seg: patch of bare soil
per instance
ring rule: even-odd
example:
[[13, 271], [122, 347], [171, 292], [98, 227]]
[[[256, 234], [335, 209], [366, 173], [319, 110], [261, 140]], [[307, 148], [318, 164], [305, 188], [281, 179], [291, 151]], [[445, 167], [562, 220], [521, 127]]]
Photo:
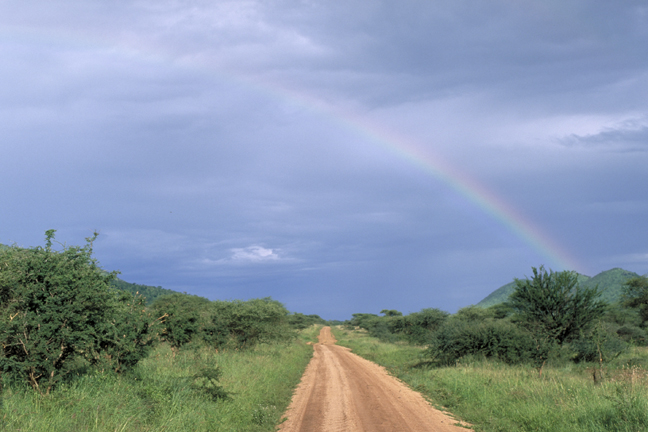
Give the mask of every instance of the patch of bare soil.
[[387, 373], [385, 369], [352, 353], [349, 349], [335, 345], [335, 340], [328, 327], [324, 327], [319, 334], [319, 343], [314, 345], [314, 355], [305, 372], [288, 409], [283, 417], [288, 417], [278, 430], [282, 432], [342, 432], [389, 431], [400, 432], [421, 431], [452, 432], [466, 432], [466, 429], [455, 425], [457, 421], [433, 407], [418, 393]]

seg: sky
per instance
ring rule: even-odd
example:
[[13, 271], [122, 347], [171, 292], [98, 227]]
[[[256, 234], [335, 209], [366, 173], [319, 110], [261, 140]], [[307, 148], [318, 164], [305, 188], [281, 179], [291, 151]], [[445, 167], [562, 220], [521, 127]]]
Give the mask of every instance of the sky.
[[44, 245], [45, 230], [54, 229], [61, 245], [80, 245], [97, 230], [94, 255], [105, 270], [119, 270], [123, 280], [224, 300], [272, 297], [293, 311], [339, 320], [392, 308], [409, 314], [431, 306], [451, 312], [478, 302], [494, 290], [542, 265], [555, 271], [574, 270], [590, 276], [615, 267], [648, 274], [648, 4], [644, 1], [551, 0], [419, 1], [234, 0], [2, 0], [0, 10], [0, 243], [26, 246]]

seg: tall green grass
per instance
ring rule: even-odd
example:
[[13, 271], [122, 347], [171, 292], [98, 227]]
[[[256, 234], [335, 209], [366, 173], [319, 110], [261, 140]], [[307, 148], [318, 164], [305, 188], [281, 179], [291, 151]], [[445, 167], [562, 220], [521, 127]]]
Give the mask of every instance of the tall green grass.
[[[168, 345], [161, 345], [129, 375], [121, 376], [101, 371], [86, 375], [60, 387], [48, 397], [37, 395], [33, 390], [5, 386], [0, 401], [0, 430], [40, 432], [127, 431], [272, 431], [280, 421], [305, 368], [312, 355], [312, 349], [301, 337], [291, 342], [263, 345], [248, 350], [216, 352], [213, 348], [200, 347], [180, 351], [175, 357]], [[227, 400], [212, 400], [206, 392], [195, 386], [194, 376], [202, 369], [217, 367], [223, 372], [219, 383], [230, 396]]]
[[381, 342], [360, 332], [337, 329], [333, 330], [339, 344], [351, 348], [355, 353], [386, 367], [392, 374], [424, 394], [433, 404], [448, 410], [458, 417], [472, 424], [476, 431], [534, 431], [605, 432], [614, 431], [635, 432], [648, 430], [648, 373], [645, 367], [648, 362], [648, 350], [636, 348], [613, 364], [603, 365], [566, 363], [554, 366], [546, 366], [541, 376], [537, 369], [529, 366], [512, 366], [480, 359], [467, 359], [453, 367], [432, 368], [422, 356], [422, 349], [404, 344], [392, 344]]

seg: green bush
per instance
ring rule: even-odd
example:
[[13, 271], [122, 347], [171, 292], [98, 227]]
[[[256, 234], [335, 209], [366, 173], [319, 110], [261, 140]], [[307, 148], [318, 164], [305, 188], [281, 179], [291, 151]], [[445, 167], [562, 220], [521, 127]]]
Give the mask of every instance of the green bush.
[[603, 322], [599, 322], [589, 331], [581, 335], [581, 337], [570, 344], [570, 349], [575, 353], [574, 361], [579, 362], [583, 361], [588, 362], [608, 362], [617, 357], [628, 349], [628, 343], [622, 340], [617, 333], [618, 326], [610, 323]]
[[158, 297], [151, 306], [152, 313], [157, 316], [161, 324], [160, 336], [162, 340], [169, 343], [176, 353], [182, 346], [191, 342], [205, 324], [206, 320], [204, 316], [211, 301], [201, 297], [178, 293]]
[[141, 296], [134, 296], [128, 292], [114, 290], [113, 295], [113, 307], [107, 313], [106, 319], [99, 328], [100, 336], [96, 347], [89, 357], [90, 362], [95, 365], [107, 367], [119, 373], [134, 367], [140, 360], [144, 359], [157, 341], [157, 336], [160, 324], [145, 308], [145, 299]]
[[637, 326], [629, 325], [624, 325], [616, 330], [617, 335], [624, 341], [632, 344], [638, 346], [645, 346], [648, 342], [648, 337], [645, 331]]
[[294, 313], [288, 316], [288, 322], [293, 329], [301, 330], [307, 328], [315, 324], [325, 325], [326, 321], [319, 316], [314, 314], [310, 315], [306, 315], [301, 313]]
[[[447, 312], [438, 309], [426, 308], [418, 312], [409, 314], [401, 319], [402, 327], [393, 329], [401, 333], [411, 342], [421, 345], [427, 344], [433, 337], [434, 332], [445, 322], [449, 315]], [[394, 324], [400, 324], [398, 321]]]
[[426, 355], [435, 363], [439, 365], [452, 365], [464, 356], [479, 356], [498, 359], [509, 364], [515, 364], [527, 362], [532, 363], [542, 362], [546, 359], [548, 348], [545, 344], [534, 339], [531, 333], [507, 321], [490, 319], [483, 321], [474, 321], [459, 319], [450, 319], [438, 330], [426, 351]]
[[294, 332], [290, 327], [288, 321], [288, 311], [281, 303], [270, 298], [243, 301], [237, 300], [229, 302], [225, 301], [214, 301], [210, 306], [211, 318], [211, 325], [219, 331], [227, 330], [230, 345], [239, 348], [252, 346], [258, 343], [282, 340], [295, 336]]
[[46, 234], [46, 246], [29, 249], [12, 247], [0, 254], [0, 340], [2, 348], [0, 352], [0, 371], [27, 382], [33, 389], [43, 394], [49, 394], [52, 388], [71, 373], [76, 359], [89, 356], [100, 344], [102, 337], [102, 327], [113, 312], [112, 293], [108, 284], [116, 274], [103, 272], [92, 257], [92, 244], [98, 234], [88, 239], [85, 247], [66, 247], [59, 252], [52, 249], [55, 230], [48, 230]]

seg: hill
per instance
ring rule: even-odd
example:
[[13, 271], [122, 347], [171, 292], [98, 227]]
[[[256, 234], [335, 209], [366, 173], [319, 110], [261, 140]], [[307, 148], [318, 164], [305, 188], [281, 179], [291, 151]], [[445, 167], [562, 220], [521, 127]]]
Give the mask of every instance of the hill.
[[[601, 298], [610, 303], [616, 302], [620, 300], [622, 293], [622, 285], [630, 278], [639, 276], [638, 274], [619, 268], [615, 268], [600, 273], [593, 277], [579, 274], [578, 279], [581, 286], [592, 288], [597, 286], [602, 293]], [[515, 280], [501, 287], [494, 291], [478, 303], [477, 306], [486, 308], [506, 301], [515, 288]]]
[[619, 268], [615, 268], [610, 270], [602, 272], [586, 281], [582, 285], [589, 288], [593, 288], [597, 286], [602, 293], [601, 298], [610, 303], [614, 303], [620, 300], [622, 295], [622, 288], [624, 284], [628, 279], [640, 276], [636, 273]]
[[117, 289], [127, 291], [133, 294], [140, 293], [146, 300], [146, 304], [149, 305], [157, 298], [163, 295], [178, 293], [172, 290], [163, 288], [159, 286], [158, 287], [145, 285], [134, 283], [130, 283], [118, 278], [111, 282], [111, 286]]

